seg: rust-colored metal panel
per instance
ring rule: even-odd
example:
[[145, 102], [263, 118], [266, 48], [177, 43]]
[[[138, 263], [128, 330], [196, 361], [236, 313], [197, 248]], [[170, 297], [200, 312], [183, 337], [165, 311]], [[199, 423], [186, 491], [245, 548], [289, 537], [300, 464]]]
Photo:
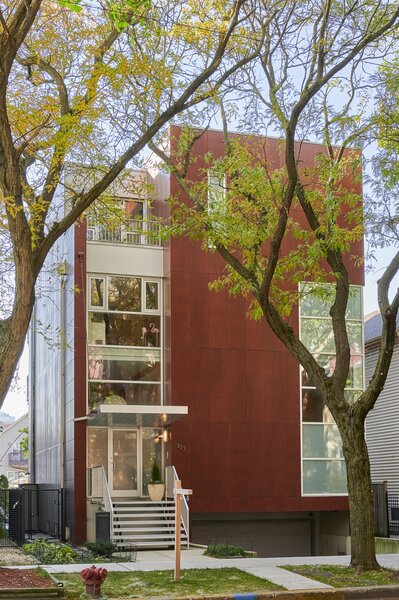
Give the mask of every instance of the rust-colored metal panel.
[[[248, 302], [242, 298], [233, 298], [225, 292], [216, 293], [209, 290], [208, 283], [223, 272], [224, 264], [219, 255], [202, 251], [199, 242], [181, 238], [170, 241], [170, 269], [167, 286], [170, 291], [168, 298], [169, 335], [166, 344], [171, 350], [171, 395], [173, 404], [189, 404], [189, 415], [173, 426], [172, 460], [185, 486], [195, 490], [190, 504], [193, 512], [282, 512], [328, 510], [347, 510], [347, 499], [343, 497], [301, 497], [299, 366], [263, 321], [254, 322], [247, 318]], [[195, 146], [196, 160], [189, 168], [189, 177], [193, 182], [204, 177], [208, 166], [202, 158], [211, 150], [214, 156], [222, 156], [224, 149], [222, 132], [208, 131]], [[253, 144], [261, 144], [271, 166], [276, 169], [283, 164], [283, 148], [279, 140], [253, 137]], [[313, 164], [316, 154], [323, 150], [320, 145], [305, 143], [300, 146], [302, 164]], [[348, 268], [352, 283], [363, 284], [363, 270], [349, 261]], [[185, 199], [175, 180], [171, 177], [171, 194]], [[298, 331], [298, 313], [294, 310], [291, 325]], [[285, 250], [295, 247], [295, 240], [286, 240]], [[178, 137], [180, 128], [172, 126], [172, 136]], [[360, 184], [347, 181], [357, 191], [361, 190]], [[295, 208], [295, 217], [303, 219], [300, 209]], [[358, 243], [354, 251], [362, 253], [362, 244]], [[176, 141], [172, 140], [172, 154], [176, 149]]]

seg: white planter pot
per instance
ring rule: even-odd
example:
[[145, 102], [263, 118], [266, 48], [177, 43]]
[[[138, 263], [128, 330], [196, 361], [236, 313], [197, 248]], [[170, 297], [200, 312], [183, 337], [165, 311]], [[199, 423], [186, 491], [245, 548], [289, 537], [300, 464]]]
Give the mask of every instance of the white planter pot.
[[157, 502], [161, 501], [164, 495], [165, 489], [165, 485], [164, 483], [154, 484], [149, 483], [148, 486], [148, 490], [150, 498], [152, 501]]

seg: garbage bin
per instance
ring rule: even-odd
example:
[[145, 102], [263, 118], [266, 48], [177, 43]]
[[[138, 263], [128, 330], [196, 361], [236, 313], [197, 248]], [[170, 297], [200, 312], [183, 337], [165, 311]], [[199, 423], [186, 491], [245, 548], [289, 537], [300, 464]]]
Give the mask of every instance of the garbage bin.
[[96, 541], [110, 541], [110, 513], [105, 511], [96, 511]]

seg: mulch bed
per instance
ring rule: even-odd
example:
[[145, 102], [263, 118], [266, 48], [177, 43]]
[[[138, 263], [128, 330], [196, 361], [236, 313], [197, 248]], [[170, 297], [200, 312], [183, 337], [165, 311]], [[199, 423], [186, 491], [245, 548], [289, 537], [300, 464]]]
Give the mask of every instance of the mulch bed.
[[34, 569], [11, 569], [0, 567], [0, 588], [18, 588], [53, 587], [54, 585], [52, 581], [39, 575]]

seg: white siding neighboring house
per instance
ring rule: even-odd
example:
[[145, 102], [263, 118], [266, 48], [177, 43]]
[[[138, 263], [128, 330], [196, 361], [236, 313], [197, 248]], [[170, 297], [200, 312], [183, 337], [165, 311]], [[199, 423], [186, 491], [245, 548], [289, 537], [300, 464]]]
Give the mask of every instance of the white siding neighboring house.
[[[377, 401], [374, 408], [369, 414], [366, 421], [366, 437], [369, 451], [372, 483], [380, 483], [387, 480], [388, 491], [399, 493], [399, 340], [397, 337], [395, 347], [387, 379], [384, 388]], [[365, 319], [364, 329], [365, 335], [365, 382], [366, 386], [371, 378], [376, 364], [381, 333], [381, 317], [379, 313]]]
[[0, 476], [3, 475], [7, 476], [10, 485], [15, 484], [20, 477], [28, 471], [28, 460], [24, 458], [20, 449], [20, 442], [27, 435], [18, 431], [28, 426], [28, 415], [27, 413], [2, 430], [0, 434]]

